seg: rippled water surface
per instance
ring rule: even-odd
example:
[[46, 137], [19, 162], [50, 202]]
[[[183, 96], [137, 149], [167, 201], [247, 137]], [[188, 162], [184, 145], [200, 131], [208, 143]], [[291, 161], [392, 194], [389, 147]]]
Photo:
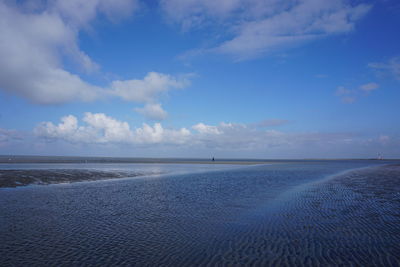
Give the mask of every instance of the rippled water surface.
[[[131, 171], [147, 172], [156, 170], [161, 174], [113, 180], [0, 189], [0, 266], [25, 265], [66, 265], [126, 265], [149, 266], [205, 265], [308, 266], [349, 265], [366, 266], [371, 265], [400, 266], [400, 167], [393, 162], [373, 161], [311, 161], [241, 167], [181, 164], [140, 165], [123, 165]], [[112, 164], [101, 167], [113, 171], [123, 168]], [[76, 169], [70, 165], [61, 169]]]

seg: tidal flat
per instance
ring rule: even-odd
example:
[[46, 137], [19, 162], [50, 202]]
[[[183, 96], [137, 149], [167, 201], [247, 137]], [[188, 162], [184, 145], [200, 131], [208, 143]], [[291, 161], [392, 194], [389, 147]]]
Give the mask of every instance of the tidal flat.
[[[67, 183], [59, 184], [11, 187], [0, 188], [0, 244], [0, 266], [30, 265], [37, 266], [105, 265], [148, 266], [320, 266], [399, 266], [400, 260], [400, 163], [395, 161], [336, 160], [332, 161], [295, 161], [256, 165], [170, 164], [94, 164], [90, 165], [68, 164], [2, 164], [1, 173], [6, 173], [9, 181], [27, 173], [39, 181], [51, 181], [55, 177], [65, 177]], [[71, 173], [77, 177], [94, 176], [102, 179], [81, 179], [79, 183], [70, 183]]]

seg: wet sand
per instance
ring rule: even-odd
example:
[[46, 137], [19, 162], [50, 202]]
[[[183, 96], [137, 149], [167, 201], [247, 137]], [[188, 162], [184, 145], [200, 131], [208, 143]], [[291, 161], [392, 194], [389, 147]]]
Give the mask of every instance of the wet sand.
[[29, 169], [27, 170], [0, 170], [0, 188], [5, 187], [11, 187], [24, 186], [32, 184], [39, 185], [55, 184], [60, 183], [69, 183], [87, 181], [92, 181], [110, 179], [114, 179], [127, 178], [148, 175], [160, 175], [160, 172], [145, 173], [124, 171], [108, 171], [84, 169]]
[[219, 172], [207, 172], [166, 177], [162, 179], [116, 179], [106, 183], [69, 184], [65, 186], [44, 187], [26, 187], [19, 190], [0, 190], [0, 235], [4, 239], [0, 244], [0, 266], [45, 265], [91, 265], [186, 266], [400, 266], [400, 165], [373, 166], [357, 162], [324, 162], [309, 164], [279, 164], [254, 166]]
[[[400, 164], [392, 164], [373, 169], [366, 169], [361, 171], [355, 172], [350, 173], [348, 179], [336, 179], [332, 182], [336, 182], [340, 183], [347, 188], [353, 191], [361, 196], [366, 199], [378, 199], [383, 202], [389, 202], [394, 201], [400, 203]], [[400, 216], [400, 209], [399, 214]]]
[[[262, 209], [262, 213], [254, 214], [252, 218], [253, 222], [249, 222], [249, 216], [242, 223], [249, 226], [233, 228], [233, 237], [226, 242], [226, 236], [219, 238], [213, 245], [216, 255], [210, 265], [222, 263], [228, 266], [234, 265], [277, 266], [400, 266], [400, 165], [388, 165], [346, 172], [342, 174], [333, 176], [325, 181], [311, 184], [299, 190], [291, 190], [291, 197], [278, 197], [276, 205], [269, 205]], [[204, 262], [205, 266], [211, 262]]]
[[[72, 183], [77, 182], [127, 178], [150, 175], [159, 175], [164, 173], [160, 172], [138, 172], [134, 171], [136, 164], [184, 164], [188, 165], [193, 164], [224, 166], [222, 165], [246, 165], [267, 164], [272, 162], [261, 160], [227, 160], [191, 159], [165, 158], [124, 158], [102, 157], [61, 157], [39, 156], [0, 156], [0, 164], [7, 164], [9, 166], [15, 166], [15, 168], [2, 169], [0, 165], [0, 188], [25, 186], [33, 184], [38, 185], [42, 185], [62, 183]], [[112, 170], [108, 171], [92, 169], [85, 169], [91, 164], [126, 164], [126, 167], [131, 167], [133, 171], [128, 171]], [[29, 164], [36, 168], [19, 170], [20, 164]], [[66, 164], [65, 169], [53, 169], [52, 164]], [[48, 164], [48, 169], [35, 169], [41, 164]]]

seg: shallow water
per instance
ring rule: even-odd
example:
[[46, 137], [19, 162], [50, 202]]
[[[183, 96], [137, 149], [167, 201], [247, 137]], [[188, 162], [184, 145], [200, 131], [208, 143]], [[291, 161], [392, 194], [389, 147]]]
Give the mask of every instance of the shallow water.
[[223, 164], [161, 164], [119, 163], [23, 163], [13, 164], [0, 163], [0, 187], [13, 187], [29, 185], [37, 185], [78, 182], [102, 180], [128, 178], [147, 176], [153, 176], [171, 174], [177, 174], [194, 173], [227, 169], [233, 169], [238, 167], [237, 165]]
[[386, 162], [350, 161], [310, 162], [292, 163], [219, 169], [211, 169], [205, 166], [191, 174], [188, 165], [174, 167], [182, 170], [178, 174], [171, 170], [163, 175], [138, 177], [130, 179], [0, 189], [0, 243], [0, 266], [19, 265], [136, 265], [140, 266], [213, 265], [274, 265], [319, 266], [336, 265], [365, 265], [397, 266], [400, 262], [400, 166], [381, 166]]

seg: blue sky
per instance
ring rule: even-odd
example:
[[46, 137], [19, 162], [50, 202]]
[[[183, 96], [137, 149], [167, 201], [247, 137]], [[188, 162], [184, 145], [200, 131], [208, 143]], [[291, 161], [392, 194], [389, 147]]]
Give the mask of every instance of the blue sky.
[[25, 1], [3, 0], [0, 4], [0, 148], [0, 154], [160, 157], [299, 158], [374, 158], [378, 152], [389, 158], [400, 158], [400, 50], [400, 3], [395, 0], [356, 1], [336, 0], [220, 0], [151, 0]]

